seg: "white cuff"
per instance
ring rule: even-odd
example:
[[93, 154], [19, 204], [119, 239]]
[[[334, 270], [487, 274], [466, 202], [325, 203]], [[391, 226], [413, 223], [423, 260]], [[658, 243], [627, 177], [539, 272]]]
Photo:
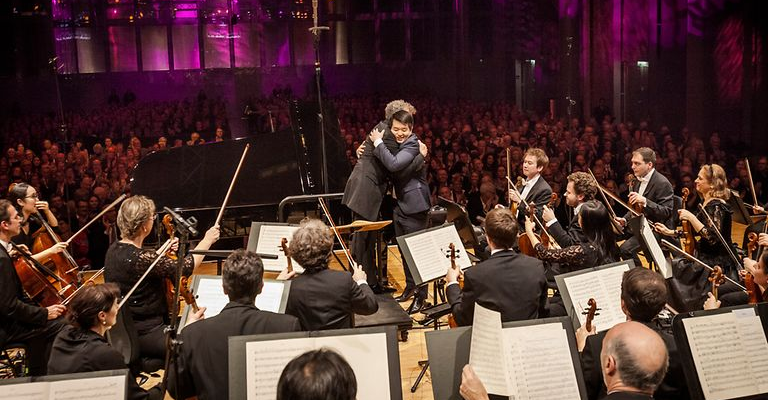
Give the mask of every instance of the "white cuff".
[[448, 282], [445, 287], [446, 287], [446, 290], [449, 286], [453, 285], [458, 284], [458, 281], [451, 281], [453, 282]]
[[378, 139], [373, 142], [374, 147], [376, 147], [380, 144], [384, 142], [383, 141], [382, 139]]
[[555, 218], [546, 223], [546, 227], [549, 227], [553, 225], [559, 221]]
[[365, 279], [362, 279], [357, 281], [356, 282], [358, 286], [365, 284], [367, 285], [367, 281]]

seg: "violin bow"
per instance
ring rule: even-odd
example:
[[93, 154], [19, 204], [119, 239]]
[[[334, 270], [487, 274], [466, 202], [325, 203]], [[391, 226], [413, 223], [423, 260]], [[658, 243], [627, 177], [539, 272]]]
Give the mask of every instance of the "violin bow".
[[746, 169], [748, 173], [750, 188], [755, 206], [759, 204], [756, 195], [756, 193], [754, 185], [754, 181], [752, 177], [750, 165], [749, 160], [746, 156], [745, 161]]
[[[537, 224], [547, 236], [551, 244], [552, 244], [560, 248], [559, 244], [558, 244], [554, 238], [548, 231], [543, 223], [539, 219], [535, 212], [531, 214], [535, 224]], [[521, 204], [524, 206], [526, 211], [529, 209], [529, 203], [524, 199], [519, 191], [511, 181], [512, 180], [507, 176], [508, 183], [517, 194], [521, 201]]]
[[123, 298], [118, 305], [118, 309], [122, 308], [132, 294], [144, 280], [149, 274], [160, 260], [165, 257], [165, 253], [171, 248], [172, 241], [166, 241], [161, 247], [158, 251], [158, 255], [143, 274], [138, 280], [135, 284], [126, 294]]
[[602, 186], [596, 179], [590, 168], [589, 172], [601, 193], [603, 194], [603, 197], [607, 204], [607, 199], [605, 199], [605, 195], [609, 197], [621, 205], [632, 213], [636, 217], [641, 215], [628, 204]]
[[[706, 268], [710, 271], [714, 271], [714, 268], [705, 263], [692, 255], [689, 254], [682, 249], [673, 244], [665, 239], [661, 239], [661, 244], [671, 250], [672, 250], [681, 255], [685, 258], [697, 264]], [[728, 277], [729, 276], [724, 275], [725, 279], [734, 284], [742, 290], [746, 292], [746, 288], [742, 285]]]
[[245, 147], [242, 154], [239, 162], [227, 192], [214, 224], [214, 226], [219, 225], [223, 216], [224, 211], [227, 205], [232, 191], [239, 174], [245, 158], [247, 154], [250, 147], [250, 142]]
[[352, 268], [357, 265], [353, 259], [350, 252], [343, 239], [339, 233], [327, 206], [324, 199], [322, 197], [318, 197], [318, 201], [336, 237], [340, 244], [345, 255], [348, 260], [351, 269]]
[[74, 240], [75, 236], [76, 237], [83, 232], [92, 224], [100, 218], [107, 212], [113, 208], [127, 197], [127, 194], [123, 194], [115, 200], [87, 223], [80, 228], [77, 232], [70, 236], [71, 237], [64, 242], [68, 245]]
[[70, 296], [63, 300], [61, 304], [66, 306], [79, 292], [90, 284], [94, 282], [96, 278], [103, 274], [105, 268], [101, 268], [95, 273], [86, 281], [70, 295]]
[[722, 245], [724, 246], [732, 260], [733, 260], [740, 269], [744, 268], [743, 264], [733, 252], [731, 248], [715, 224], [713, 220], [710, 216], [706, 211], [702, 204], [699, 204], [698, 206], [701, 212], [706, 216], [708, 224], [715, 233]]

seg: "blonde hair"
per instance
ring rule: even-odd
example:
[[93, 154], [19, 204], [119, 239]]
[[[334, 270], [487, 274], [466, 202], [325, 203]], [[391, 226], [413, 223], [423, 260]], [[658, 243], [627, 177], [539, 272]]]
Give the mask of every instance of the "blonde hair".
[[549, 159], [545, 152], [541, 149], [537, 148], [530, 148], [524, 153], [524, 157], [531, 156], [536, 158], [537, 167], [546, 168], [549, 163]]
[[401, 99], [400, 99], [389, 102], [385, 108], [385, 119], [389, 120], [397, 112], [402, 110], [406, 111], [412, 115], [416, 113], [415, 107], [409, 103]]
[[155, 213], [155, 206], [152, 200], [144, 196], [137, 195], [131, 197], [124, 201], [120, 207], [116, 221], [121, 233], [122, 239], [133, 239], [137, 237], [140, 227], [149, 220], [153, 218]]
[[704, 177], [708, 182], [710, 186], [710, 196], [717, 199], [728, 200], [731, 194], [727, 184], [727, 179], [726, 174], [723, 168], [717, 164], [706, 164], [701, 167], [701, 171]]

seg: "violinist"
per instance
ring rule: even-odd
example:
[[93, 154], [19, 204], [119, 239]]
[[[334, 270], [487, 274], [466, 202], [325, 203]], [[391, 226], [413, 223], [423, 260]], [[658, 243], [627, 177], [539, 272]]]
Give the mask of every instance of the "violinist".
[[[8, 200], [20, 211], [22, 218], [22, 225], [20, 233], [12, 239], [14, 243], [25, 246], [29, 249], [33, 249], [34, 239], [34, 234], [44, 227], [41, 220], [37, 219], [43, 214], [47, 224], [53, 228], [58, 227], [58, 220], [48, 206], [48, 202], [40, 200], [39, 194], [35, 188], [28, 184], [24, 183], [18, 183], [9, 187]], [[52, 246], [31, 256], [41, 263], [46, 262], [53, 254], [57, 254], [63, 252], [67, 246], [65, 242], [58, 242]]]
[[[672, 213], [674, 205], [674, 197], [672, 185], [667, 178], [655, 170], [656, 154], [653, 150], [647, 147], [640, 147], [632, 153], [631, 164], [632, 171], [637, 182], [629, 188], [629, 205], [641, 210], [650, 223], [659, 222], [670, 228], [672, 223]], [[622, 259], [634, 259], [636, 265], [640, 265], [637, 253], [640, 248], [640, 244], [635, 236], [630, 236], [620, 247]], [[623, 218], [615, 218], [624, 227], [632, 214], [628, 211]]]
[[585, 236], [579, 223], [579, 213], [583, 204], [588, 201], [594, 200], [598, 189], [590, 175], [584, 172], [577, 172], [570, 174], [567, 178], [567, 182], [566, 191], [564, 195], [566, 204], [573, 209], [573, 214], [567, 227], [567, 232], [562, 226], [555, 216], [555, 212], [547, 207], [545, 207], [542, 214], [542, 218], [548, 229], [558, 244], [565, 247], [576, 244], [588, 242], [587, 236]]
[[[132, 196], [121, 204], [116, 221], [121, 234], [121, 240], [114, 242], [107, 251], [105, 262], [104, 281], [116, 283], [124, 297], [158, 256], [156, 251], [143, 248], [143, 242], [152, 230], [156, 214], [154, 202], [145, 196]], [[167, 322], [169, 310], [166, 300], [165, 278], [173, 279], [178, 262], [165, 253], [152, 271], [127, 301], [138, 335], [140, 354], [144, 357], [161, 359], [165, 357], [165, 336], [164, 329]], [[206, 232], [204, 237], [194, 250], [207, 250], [219, 239], [219, 226], [213, 226]], [[201, 265], [204, 255], [185, 255], [182, 274], [190, 277], [195, 267]], [[178, 249], [178, 241], [176, 238], [170, 248], [174, 251]]]
[[[128, 368], [121, 353], [110, 345], [105, 337], [106, 332], [116, 324], [120, 292], [116, 285], [107, 283], [86, 287], [72, 299], [68, 316], [70, 323], [59, 333], [54, 342], [48, 366], [48, 374], [61, 374], [122, 369]], [[129, 372], [127, 391], [127, 399], [134, 400], [163, 399], [163, 394], [159, 384], [146, 391], [138, 385], [133, 374]]]
[[503, 322], [540, 318], [546, 316], [547, 287], [543, 263], [539, 260], [517, 252], [513, 248], [517, 245], [518, 227], [515, 217], [508, 208], [495, 208], [488, 213], [484, 223], [488, 242], [491, 252], [490, 257], [464, 272], [464, 284], [462, 289], [458, 284], [459, 270], [450, 267], [446, 274], [446, 292], [456, 323], [461, 326], [471, 325], [473, 320], [475, 304], [500, 312]]
[[[527, 203], [536, 205], [537, 218], [541, 219], [543, 208], [551, 199], [552, 190], [550, 186], [542, 177], [541, 173], [547, 166], [549, 162], [549, 158], [543, 150], [536, 148], [530, 148], [525, 152], [522, 167], [523, 173], [525, 180], [522, 187], [510, 191], [510, 198], [512, 202], [520, 204], [524, 199]], [[517, 216], [518, 225], [523, 225], [525, 216], [525, 207], [517, 207], [518, 212]]]
[[[727, 201], [731, 195], [727, 185], [727, 179], [724, 169], [716, 163], [702, 166], [695, 181], [695, 188], [702, 198], [704, 209], [712, 220], [714, 226], [710, 225], [709, 220], [701, 211], [694, 213], [688, 210], [679, 210], [680, 220], [689, 222], [693, 230], [699, 237], [696, 246], [696, 252], [695, 256], [705, 263], [712, 266], [717, 265], [722, 267], [726, 275], [733, 279], [737, 278], [736, 267], [727, 249], [722, 244], [715, 230], [719, 231], [723, 238], [730, 241], [732, 225], [732, 211]], [[655, 223], [654, 228], [665, 236], [678, 236], [676, 232], [659, 223]]]
[[564, 272], [582, 269], [619, 261], [619, 249], [616, 244], [616, 238], [607, 208], [601, 203], [595, 200], [585, 202], [581, 205], [578, 217], [578, 222], [587, 241], [559, 249], [546, 249], [536, 237], [533, 231], [534, 225], [530, 218], [526, 218], [525, 230], [540, 259], [546, 262], [558, 262], [564, 267]]
[[13, 342], [20, 342], [28, 344], [28, 361], [31, 375], [41, 375], [45, 374], [51, 344], [57, 333], [63, 328], [64, 324], [59, 317], [67, 310], [63, 305], [53, 305], [46, 307], [42, 307], [33, 303], [24, 290], [19, 276], [15, 271], [11, 255], [11, 238], [20, 233], [22, 217], [10, 201], [0, 199], [0, 258], [0, 324], [0, 346]]
[[[758, 301], [761, 302], [765, 300], [765, 292], [768, 287], [768, 271], [765, 269], [768, 264], [768, 252], [763, 252], [757, 261], [749, 258], [744, 258], [744, 269], [739, 271], [739, 278], [743, 281], [747, 273], [752, 275], [755, 286], [759, 290], [758, 297]], [[749, 304], [749, 297], [746, 292], [739, 290], [720, 295], [719, 299], [715, 299], [712, 293], [708, 293], [708, 297], [703, 306], [705, 310], [715, 309], [721, 306], [728, 307], [738, 305]]]

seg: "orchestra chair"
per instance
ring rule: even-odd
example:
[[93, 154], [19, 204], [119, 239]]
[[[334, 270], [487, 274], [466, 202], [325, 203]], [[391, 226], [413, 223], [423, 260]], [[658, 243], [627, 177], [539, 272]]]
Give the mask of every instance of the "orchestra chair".
[[129, 307], [121, 307], [117, 315], [116, 323], [107, 333], [108, 339], [113, 348], [114, 348], [123, 355], [125, 362], [136, 376], [140, 377], [140, 385], [144, 383], [149, 378], [144, 374], [152, 374], [164, 367], [165, 359], [141, 357], [137, 332], [134, 326], [131, 312]]
[[0, 379], [7, 379], [23, 377], [27, 375], [27, 344], [10, 342], [3, 346], [2, 350], [0, 350]]

